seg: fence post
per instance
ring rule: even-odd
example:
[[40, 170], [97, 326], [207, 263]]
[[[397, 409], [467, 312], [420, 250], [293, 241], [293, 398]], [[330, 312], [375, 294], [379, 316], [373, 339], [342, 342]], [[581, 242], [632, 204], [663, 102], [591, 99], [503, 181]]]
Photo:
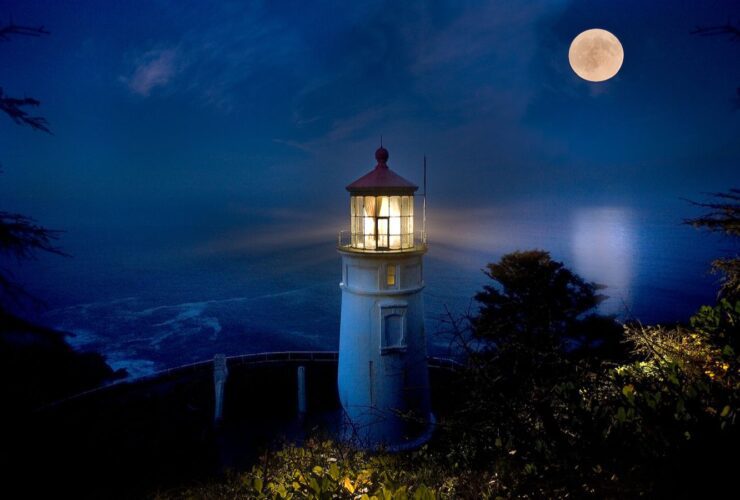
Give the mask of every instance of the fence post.
[[228, 375], [228, 369], [225, 355], [221, 354], [216, 354], [213, 362], [214, 372], [215, 400], [214, 422], [217, 424], [223, 419], [223, 409], [224, 389]]
[[297, 396], [298, 406], [298, 412], [300, 415], [304, 415], [307, 409], [306, 390], [306, 371], [305, 366], [300, 365], [297, 369], [297, 388], [298, 392]]

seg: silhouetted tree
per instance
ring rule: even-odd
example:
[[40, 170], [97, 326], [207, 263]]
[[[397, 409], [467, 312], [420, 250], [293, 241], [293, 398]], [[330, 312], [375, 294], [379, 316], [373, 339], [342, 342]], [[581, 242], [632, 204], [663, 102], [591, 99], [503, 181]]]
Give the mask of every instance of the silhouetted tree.
[[612, 318], [595, 314], [595, 308], [606, 298], [597, 291], [604, 287], [586, 281], [541, 250], [513, 252], [486, 266], [484, 273], [494, 281], [474, 296], [480, 307], [479, 314], [461, 320], [450, 315], [448, 326], [466, 352], [466, 364], [462, 374], [460, 409], [451, 420], [470, 445], [461, 449], [461, 460], [471, 460], [479, 465], [500, 459], [505, 450], [514, 450], [522, 468], [529, 464], [568, 463], [570, 454], [578, 454], [577, 443], [595, 440], [591, 434], [600, 432], [585, 409], [579, 389], [592, 371], [600, 369], [601, 360], [622, 356], [622, 328]]
[[[24, 419], [27, 413], [42, 404], [99, 385], [105, 381], [126, 376], [126, 370], [113, 371], [100, 354], [76, 352], [66, 341], [64, 333], [31, 323], [10, 312], [11, 304], [17, 305], [21, 296], [28, 296], [14, 280], [10, 265], [26, 259], [34, 258], [38, 251], [64, 254], [55, 244], [59, 232], [42, 227], [29, 217], [13, 212], [0, 211], [0, 295], [0, 398], [5, 406], [0, 415], [0, 424], [7, 419], [14, 423], [6, 428], [15, 429], [15, 423]], [[44, 117], [30, 115], [26, 108], [39, 106], [39, 101], [32, 98], [15, 98], [6, 96], [0, 88], [0, 110], [17, 123], [45, 133], [52, 133]], [[42, 27], [35, 28], [17, 25], [12, 23], [0, 28], [0, 41], [6, 41], [12, 36], [41, 36], [50, 33]]]
[[[699, 203], [688, 200], [694, 205], [709, 209], [707, 213], [699, 217], [685, 220], [684, 223], [689, 224], [695, 227], [721, 233], [731, 237], [740, 237], [740, 189], [732, 188], [727, 192], [710, 194], [716, 201]], [[733, 257], [716, 259], [712, 263], [712, 269], [722, 275], [721, 286], [718, 296], [727, 300], [732, 303], [740, 299], [740, 258], [737, 254]], [[740, 28], [728, 22], [720, 25], [697, 27], [690, 33], [699, 36], [726, 36], [732, 41], [736, 42], [740, 41]], [[740, 108], [740, 87], [737, 87], [737, 107]]]
[[[59, 232], [45, 228], [32, 219], [21, 214], [0, 210], [0, 256], [3, 260], [3, 264], [0, 268], [0, 315], [6, 314], [9, 304], [18, 300], [19, 296], [24, 295], [23, 289], [15, 283], [8, 263], [33, 258], [37, 251], [44, 251], [58, 254], [62, 254], [61, 250], [54, 244]], [[51, 133], [47, 120], [43, 117], [30, 115], [26, 108], [39, 106], [40, 102], [36, 99], [28, 97], [18, 98], [7, 96], [0, 86], [0, 110], [18, 124], [28, 126], [33, 129], [47, 133]], [[29, 27], [10, 23], [0, 28], [0, 41], [7, 41], [13, 36], [42, 36], [50, 33], [43, 27]]]
[[[729, 191], [722, 193], [711, 193], [715, 201], [703, 202], [688, 201], [694, 205], [706, 209], [707, 213], [695, 218], [685, 219], [683, 223], [691, 225], [696, 228], [704, 229], [722, 234], [735, 239], [740, 237], [740, 189], [732, 187]], [[726, 299], [732, 303], [740, 299], [740, 256], [735, 249], [735, 256], [717, 259], [712, 262], [712, 269], [722, 275], [719, 296]]]
[[519, 346], [524, 349], [545, 349], [562, 348], [567, 341], [576, 342], [571, 348], [586, 348], [593, 347], [606, 337], [619, 338], [622, 332], [611, 318], [596, 315], [591, 312], [607, 297], [598, 293], [604, 286], [586, 281], [568, 269], [560, 262], [552, 260], [548, 252], [541, 250], [510, 252], [497, 263], [489, 263], [484, 271], [495, 283], [484, 287], [474, 298], [481, 304], [479, 316], [474, 320], [476, 337], [491, 341], [501, 350]]

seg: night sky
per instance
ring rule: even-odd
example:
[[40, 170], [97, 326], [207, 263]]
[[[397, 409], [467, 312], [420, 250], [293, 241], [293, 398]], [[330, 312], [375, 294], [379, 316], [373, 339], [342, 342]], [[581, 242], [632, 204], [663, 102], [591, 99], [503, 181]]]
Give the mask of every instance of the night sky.
[[[663, 214], [665, 224], [677, 224], [691, 212], [683, 198], [701, 199], [704, 192], [726, 190], [740, 181], [740, 120], [736, 90], [740, 85], [740, 41], [689, 34], [695, 28], [740, 20], [738, 1], [615, 1], [367, 2], [25, 1], [4, 1], [0, 15], [23, 25], [44, 25], [52, 35], [38, 38], [16, 37], [0, 44], [0, 84], [8, 95], [37, 97], [55, 135], [46, 135], [0, 119], [0, 199], [4, 208], [32, 216], [47, 226], [66, 230], [61, 246], [103, 268], [125, 259], [146, 263], [151, 248], [168, 248], [168, 254], [209, 255], [285, 244], [330, 241], [347, 223], [347, 197], [344, 186], [370, 169], [380, 135], [390, 152], [390, 168], [420, 183], [424, 153], [429, 161], [430, 227], [440, 243], [460, 220], [489, 217], [492, 209], [558, 211], [584, 206], [628, 206], [644, 213]], [[571, 41], [580, 31], [596, 27], [608, 29], [622, 41], [625, 63], [615, 79], [596, 84], [579, 79], [568, 66], [567, 53]], [[117, 261], [104, 255], [120, 252]]]

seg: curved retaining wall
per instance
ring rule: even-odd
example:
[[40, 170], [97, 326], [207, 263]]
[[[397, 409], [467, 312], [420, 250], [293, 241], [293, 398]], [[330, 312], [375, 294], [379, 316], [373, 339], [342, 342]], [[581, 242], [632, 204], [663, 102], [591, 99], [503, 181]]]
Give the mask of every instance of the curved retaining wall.
[[[260, 353], [226, 358], [228, 376], [223, 389], [223, 422], [214, 426], [215, 397], [213, 360], [176, 367], [133, 380], [125, 380], [60, 401], [38, 410], [14, 429], [1, 429], [5, 459], [0, 465], [9, 481], [7, 488], [21, 487], [27, 498], [68, 495], [77, 498], [138, 498], [150, 496], [157, 491], [216, 478], [227, 468], [242, 470], [255, 462], [264, 447], [280, 446], [281, 440], [298, 441], [317, 433], [330, 439], [342, 415], [337, 390], [337, 352], [319, 352]], [[444, 408], [455, 395], [454, 361], [434, 358], [429, 361], [433, 409], [437, 415], [444, 415]], [[303, 367], [304, 413], [299, 412], [299, 367]]]

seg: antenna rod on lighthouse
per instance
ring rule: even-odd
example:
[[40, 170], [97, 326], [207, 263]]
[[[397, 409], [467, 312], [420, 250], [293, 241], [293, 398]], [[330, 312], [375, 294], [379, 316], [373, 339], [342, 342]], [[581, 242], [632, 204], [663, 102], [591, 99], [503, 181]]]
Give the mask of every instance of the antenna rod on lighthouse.
[[426, 229], [426, 207], [427, 185], [427, 170], [426, 155], [424, 155], [423, 168], [423, 185], [424, 189], [423, 202], [423, 212], [422, 237], [422, 241], [425, 245], [427, 240]]

